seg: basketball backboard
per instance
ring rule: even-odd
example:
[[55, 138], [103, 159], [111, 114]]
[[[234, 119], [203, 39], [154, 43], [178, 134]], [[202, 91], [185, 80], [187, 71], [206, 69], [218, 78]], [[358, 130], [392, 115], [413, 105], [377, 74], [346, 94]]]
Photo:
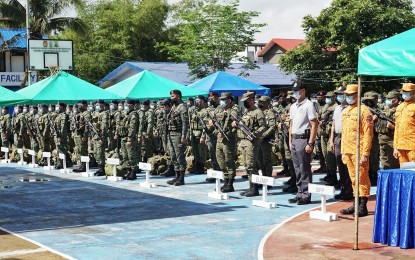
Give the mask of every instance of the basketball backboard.
[[70, 71], [74, 69], [73, 62], [73, 42], [69, 40], [42, 39], [44, 40], [29, 40], [29, 54], [30, 70], [47, 70], [51, 67], [56, 66], [60, 66], [62, 70], [66, 70]]

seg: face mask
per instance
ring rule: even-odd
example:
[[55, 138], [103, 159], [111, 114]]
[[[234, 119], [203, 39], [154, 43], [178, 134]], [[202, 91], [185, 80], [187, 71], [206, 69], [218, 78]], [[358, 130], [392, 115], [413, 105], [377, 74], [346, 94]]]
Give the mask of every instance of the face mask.
[[50, 106], [48, 109], [49, 112], [52, 112], [52, 108]]
[[95, 109], [97, 111], [101, 111], [101, 107], [100, 106], [96, 106]]
[[259, 103], [258, 101], [258, 108], [263, 109], [264, 108], [264, 104], [263, 103]]
[[330, 98], [326, 98], [325, 102], [327, 103], [325, 104], [331, 104], [332, 103], [332, 99]]
[[41, 115], [43, 114], [43, 110], [42, 109], [38, 111], [38, 114]]
[[140, 110], [143, 111], [146, 109], [144, 107], [140, 107]]
[[299, 91], [294, 91], [293, 93], [293, 97], [298, 100], [300, 98], [300, 94]]
[[6, 110], [3, 110], [2, 112], [2, 116], [3, 115], [7, 114]]
[[209, 103], [210, 106], [214, 106], [215, 104], [216, 103], [212, 100], [210, 100]]
[[115, 108], [115, 106], [114, 105], [110, 105], [110, 109], [112, 112]]
[[25, 107], [23, 110], [23, 113], [27, 113], [27, 109]]
[[380, 97], [378, 100], [378, 103], [382, 103], [382, 99]]
[[70, 114], [71, 111], [70, 110], [66, 110], [66, 114]]
[[220, 100], [220, 106], [221, 108], [225, 108], [226, 106], [227, 105], [225, 100]]
[[56, 113], [59, 113], [60, 112], [60, 108], [58, 107], [56, 107], [55, 110]]
[[279, 105], [279, 102], [274, 102], [271, 104], [275, 107]]
[[193, 105], [189, 102], [187, 102], [187, 106], [190, 107]]
[[385, 102], [386, 105], [389, 106], [392, 104], [392, 99], [386, 99]]
[[354, 96], [346, 96], [346, 102], [350, 105], [355, 103], [355, 101]]
[[311, 98], [310, 101], [314, 103], [318, 102], [317, 101], [315, 98]]
[[93, 112], [93, 107], [88, 107], [88, 111], [91, 112]]
[[344, 99], [344, 95], [339, 95], [337, 96], [336, 97], [337, 101], [340, 103], [342, 103]]
[[34, 111], [32, 110], [29, 111], [31, 116], [32, 115], [34, 114]]
[[411, 97], [411, 93], [409, 92], [404, 92], [406, 91], [402, 92], [402, 99], [404, 99], [406, 101], [410, 99]]
[[124, 106], [124, 111], [129, 112], [130, 110], [131, 109], [127, 106]]
[[123, 106], [118, 106], [118, 110], [121, 111], [123, 110]]
[[249, 109], [250, 106], [249, 101], [244, 101], [244, 107], [248, 109]]
[[78, 110], [77, 109], [73, 109], [73, 113], [77, 114], [78, 112]]
[[173, 98], [171, 98], [171, 101], [174, 105], [176, 102], [177, 101]]
[[150, 105], [150, 108], [153, 109], [156, 107], [154, 105]]

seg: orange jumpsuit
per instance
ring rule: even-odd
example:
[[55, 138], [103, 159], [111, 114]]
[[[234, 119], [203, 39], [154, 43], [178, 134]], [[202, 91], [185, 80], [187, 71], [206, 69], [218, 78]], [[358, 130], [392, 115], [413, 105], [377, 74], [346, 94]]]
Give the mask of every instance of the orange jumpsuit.
[[[360, 161], [360, 158], [356, 158], [357, 125], [357, 104], [353, 104], [343, 110], [342, 117], [342, 129], [341, 152], [343, 157], [343, 161], [347, 166], [352, 184], [354, 195], [355, 193], [356, 170], [355, 172], [356, 159]], [[373, 118], [369, 108], [362, 104], [361, 107], [360, 130], [360, 156], [366, 156], [369, 158], [373, 135]], [[359, 187], [359, 197], [369, 197], [370, 193], [370, 181], [368, 172], [369, 168], [369, 159], [364, 163], [360, 163], [359, 170], [360, 174]]]
[[406, 162], [415, 162], [415, 101], [411, 101], [407, 102], [405, 101], [398, 106], [396, 110], [395, 117], [395, 125], [394, 144], [394, 148], [398, 150], [398, 156], [400, 165]]

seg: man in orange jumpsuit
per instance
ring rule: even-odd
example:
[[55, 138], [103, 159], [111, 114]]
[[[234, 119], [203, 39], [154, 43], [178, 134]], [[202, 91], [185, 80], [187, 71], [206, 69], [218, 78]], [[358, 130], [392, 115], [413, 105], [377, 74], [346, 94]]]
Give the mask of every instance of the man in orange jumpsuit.
[[398, 159], [401, 166], [406, 162], [415, 162], [415, 84], [411, 83], [404, 83], [401, 94], [404, 101], [397, 108], [395, 114], [395, 123], [394, 148], [394, 157]]
[[[359, 204], [358, 213], [359, 217], [368, 216], [367, 205], [367, 201], [370, 194], [370, 182], [368, 170], [369, 170], [369, 158], [373, 135], [373, 119], [369, 108], [362, 104], [361, 106], [360, 123], [360, 139], [358, 140], [360, 143], [360, 158], [356, 158], [357, 126], [358, 115], [357, 112], [358, 99], [357, 95], [358, 89], [358, 85], [348, 85], [346, 91], [343, 92], [346, 96], [346, 100], [349, 106], [342, 111], [342, 129], [341, 152], [343, 161], [347, 166], [352, 184], [354, 196], [356, 193], [355, 187], [356, 175], [355, 166], [357, 161], [359, 164], [359, 171], [360, 175], [359, 184]], [[353, 214], [356, 212], [354, 201], [352, 206], [346, 209], [339, 211], [343, 214]]]

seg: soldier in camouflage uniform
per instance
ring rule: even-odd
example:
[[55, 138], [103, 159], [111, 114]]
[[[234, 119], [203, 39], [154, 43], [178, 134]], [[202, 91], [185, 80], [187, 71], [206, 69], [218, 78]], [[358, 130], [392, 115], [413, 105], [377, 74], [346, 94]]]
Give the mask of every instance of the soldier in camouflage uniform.
[[141, 122], [142, 126], [141, 139], [142, 141], [141, 158], [139, 158], [140, 162], [144, 162], [146, 163], [149, 158], [153, 156], [154, 149], [153, 142], [154, 117], [154, 112], [150, 108], [150, 101], [147, 99], [142, 102], [141, 106], [141, 110], [144, 114], [143, 118]]
[[50, 129], [50, 152], [52, 152], [56, 149], [56, 145], [55, 140], [53, 137], [53, 133], [51, 133], [51, 123], [52, 125], [57, 115], [56, 111], [55, 113], [56, 107], [54, 104], [50, 104], [48, 108], [48, 121], [50, 118], [50, 122], [48, 122], [48, 125]]
[[[137, 156], [137, 162], [140, 162], [142, 157], [142, 152], [141, 152], [143, 140], [142, 135], [144, 125], [143, 122], [145, 119], [145, 113], [141, 108], [140, 100], [136, 99], [138, 100], [135, 100], [135, 104], [134, 108], [138, 116], [137, 137], [136, 135], [137, 141], [137, 146], [135, 147]], [[136, 165], [133, 170], [136, 173], [140, 173], [141, 171], [138, 167], [137, 165]]]
[[[56, 116], [54, 120], [54, 129], [57, 132], [52, 132], [56, 146], [56, 153], [53, 157], [53, 160], [57, 169], [62, 169], [63, 167], [61, 160], [59, 158], [59, 153], [65, 154], [66, 158], [69, 158], [68, 149], [68, 141], [70, 132], [69, 129], [69, 123], [68, 116], [65, 110], [66, 105], [62, 102], [58, 102], [55, 108]], [[67, 164], [71, 161], [70, 160], [66, 160]], [[66, 165], [69, 166], [71, 165]]]
[[93, 174], [96, 176], [105, 176], [105, 151], [107, 138], [108, 128], [109, 115], [108, 111], [105, 111], [105, 102], [102, 100], [98, 100], [96, 103], [95, 111], [98, 112], [97, 120], [94, 126], [92, 133], [92, 139], [94, 150], [94, 156], [96, 161], [98, 165], [98, 170]]
[[[38, 153], [40, 148], [39, 147], [40, 132], [38, 131], [38, 127], [37, 123], [40, 116], [39, 114], [38, 116], [38, 106], [32, 106], [26, 118], [28, 124], [27, 125], [28, 132], [30, 140], [30, 149], [34, 151], [35, 151], [36, 155]], [[40, 163], [37, 160], [36, 163]]]
[[23, 106], [16, 106], [14, 109], [14, 113], [13, 113], [11, 121], [12, 131], [14, 141], [12, 147], [12, 152], [10, 157], [12, 160], [12, 162], [17, 162], [20, 160], [20, 156], [17, 152], [17, 149], [23, 149], [23, 140], [22, 136], [26, 134], [24, 124], [22, 119], [23, 113], [22, 115]]
[[273, 168], [271, 159], [272, 147], [271, 141], [275, 136], [275, 132], [277, 127], [276, 124], [275, 116], [274, 112], [270, 108], [270, 103], [271, 99], [267, 96], [261, 96], [258, 101], [258, 108], [264, 113], [265, 117], [265, 129], [263, 133], [259, 137], [260, 147], [259, 145], [258, 160], [258, 168], [262, 170], [263, 176], [271, 177]]
[[176, 172], [174, 168], [174, 165], [172, 161], [170, 156], [170, 152], [168, 142], [168, 127], [167, 116], [170, 112], [172, 107], [172, 104], [170, 99], [166, 99], [161, 102], [161, 108], [162, 112], [160, 116], [163, 123], [163, 124], [160, 128], [160, 133], [164, 149], [165, 155], [169, 156], [168, 157], [167, 163], [168, 167], [161, 175], [166, 176], [164, 177], [176, 176]]
[[137, 146], [137, 131], [139, 118], [137, 113], [134, 109], [135, 100], [126, 100], [124, 104], [124, 116], [120, 126], [119, 136], [121, 139], [122, 165], [122, 166], [127, 172], [126, 179], [131, 180], [137, 179], [134, 170], [138, 162], [137, 151], [138, 150], [134, 147]]
[[325, 95], [325, 103], [326, 103], [320, 111], [319, 131], [320, 135], [320, 141], [323, 154], [326, 164], [327, 174], [327, 178], [324, 180], [331, 186], [338, 186], [336, 157], [331, 149], [329, 143], [334, 109], [339, 105], [335, 101], [335, 94], [331, 91]]
[[[211, 161], [212, 166], [214, 170], [220, 170], [221, 168], [218, 163], [217, 158], [216, 145], [217, 147], [217, 135], [218, 133], [214, 126], [208, 124], [206, 130], [203, 132], [205, 132], [204, 136], [203, 136], [206, 142], [208, 150], [208, 154]], [[214, 114], [218, 112], [222, 109], [219, 105], [220, 101], [219, 100], [219, 94], [216, 92], [210, 92], [209, 94], [208, 101], [208, 105], [206, 113]], [[217, 180], [214, 178], [207, 178], [206, 181], [210, 182], [214, 182]], [[206, 123], [206, 118], [205, 121]]]
[[[3, 107], [2, 110], [2, 115], [0, 118], [0, 133], [1, 143], [1, 147], [5, 147], [10, 148], [10, 144], [11, 128], [11, 122], [9, 112], [9, 108], [7, 107]], [[2, 156], [4, 156], [3, 153]]]
[[255, 99], [255, 94], [252, 92], [247, 92], [241, 97], [241, 102], [244, 102], [244, 106], [246, 109], [241, 118], [239, 122], [236, 121], [232, 122], [232, 127], [237, 128], [242, 123], [249, 128], [250, 132], [256, 136], [251, 140], [248, 135], [239, 128], [238, 133], [238, 137], [240, 140], [239, 148], [244, 162], [246, 171], [248, 175], [250, 183], [250, 188], [245, 191], [240, 193], [240, 195], [248, 197], [255, 196], [259, 195], [258, 188], [258, 184], [252, 183], [251, 178], [252, 174], [258, 174], [258, 171], [256, 163], [257, 162], [258, 150], [260, 143], [259, 138], [265, 130], [265, 116], [263, 112], [255, 106], [254, 97]]
[[186, 105], [182, 102], [182, 95], [180, 90], [170, 90], [171, 101], [173, 105], [170, 112], [167, 116], [168, 134], [168, 142], [171, 159], [174, 165], [174, 169], [176, 174], [175, 178], [167, 182], [167, 183], [171, 185], [180, 186], [185, 184], [184, 180], [186, 167], [185, 154], [187, 142], [187, 138], [189, 129], [188, 123], [189, 125], [188, 113]]
[[162, 155], [165, 153], [165, 149], [163, 146], [163, 141], [162, 141], [164, 125], [163, 116], [163, 111], [161, 108], [161, 99], [158, 104], [153, 100], [150, 105], [150, 109], [152, 109], [154, 113], [155, 122], [155, 126], [153, 132], [153, 140], [155, 152], [157, 154]]
[[[377, 118], [377, 122], [375, 125], [376, 130], [379, 134], [380, 154], [380, 158], [383, 169], [393, 169], [400, 168], [399, 160], [393, 156], [393, 150], [394, 133], [395, 125], [388, 121], [384, 119], [378, 118], [375, 114], [373, 119]], [[396, 108], [399, 104], [400, 97], [400, 93], [395, 91], [391, 91], [386, 95], [385, 106], [383, 113], [388, 117], [393, 120], [395, 120], [395, 116]]]
[[[40, 105], [38, 105], [38, 111], [37, 126], [39, 131], [39, 135], [38, 139], [39, 143], [38, 164], [40, 166], [44, 166], [46, 165], [46, 161], [43, 157], [43, 152], [49, 152], [50, 142], [50, 130], [48, 126], [47, 115], [48, 110], [48, 106], [44, 104]], [[45, 135], [48, 134], [48, 136]]]
[[121, 103], [120, 103], [116, 100], [112, 100], [110, 104], [109, 128], [108, 135], [108, 150], [111, 152], [115, 152], [119, 155], [120, 143], [118, 138], [115, 137], [119, 135], [119, 126], [122, 119], [122, 113], [123, 107]]
[[[207, 118], [200, 117], [202, 116], [207, 116], [206, 109], [207, 105], [205, 97], [199, 95], [196, 99], [195, 106], [190, 107], [188, 111], [189, 115], [190, 126], [190, 130], [189, 132], [192, 150], [194, 157], [194, 162], [195, 168], [192, 173], [197, 173], [204, 174], [204, 165], [206, 161], [207, 157], [206, 152], [207, 149], [205, 139], [204, 137], [202, 141], [202, 135], [205, 130], [203, 126], [207, 123], [200, 121]], [[202, 107], [203, 105], [204, 113], [200, 114]]]
[[[75, 137], [75, 145], [80, 147], [76, 149], [79, 151], [79, 161], [81, 156], [88, 156], [88, 141], [90, 136], [88, 123], [92, 120], [90, 111], [88, 111], [87, 101], [85, 100], [81, 100], [78, 104], [79, 116], [76, 118], [78, 118], [77, 123], [77, 131]], [[73, 170], [75, 172], [85, 172], [86, 170], [86, 164], [87, 163], [81, 162], [78, 168]]]
[[[319, 126], [318, 130], [314, 150], [316, 153], [319, 159], [320, 168], [317, 169], [312, 172], [314, 173], [323, 173], [327, 172], [327, 168], [321, 143], [321, 134], [322, 130]], [[318, 102], [313, 103], [315, 107], [317, 114], [318, 117], [322, 115], [322, 110], [326, 103], [325, 102], [325, 96], [327, 92], [323, 90], [322, 90], [318, 92], [316, 96], [316, 101]], [[327, 176], [322, 180], [326, 181], [328, 177]]]

